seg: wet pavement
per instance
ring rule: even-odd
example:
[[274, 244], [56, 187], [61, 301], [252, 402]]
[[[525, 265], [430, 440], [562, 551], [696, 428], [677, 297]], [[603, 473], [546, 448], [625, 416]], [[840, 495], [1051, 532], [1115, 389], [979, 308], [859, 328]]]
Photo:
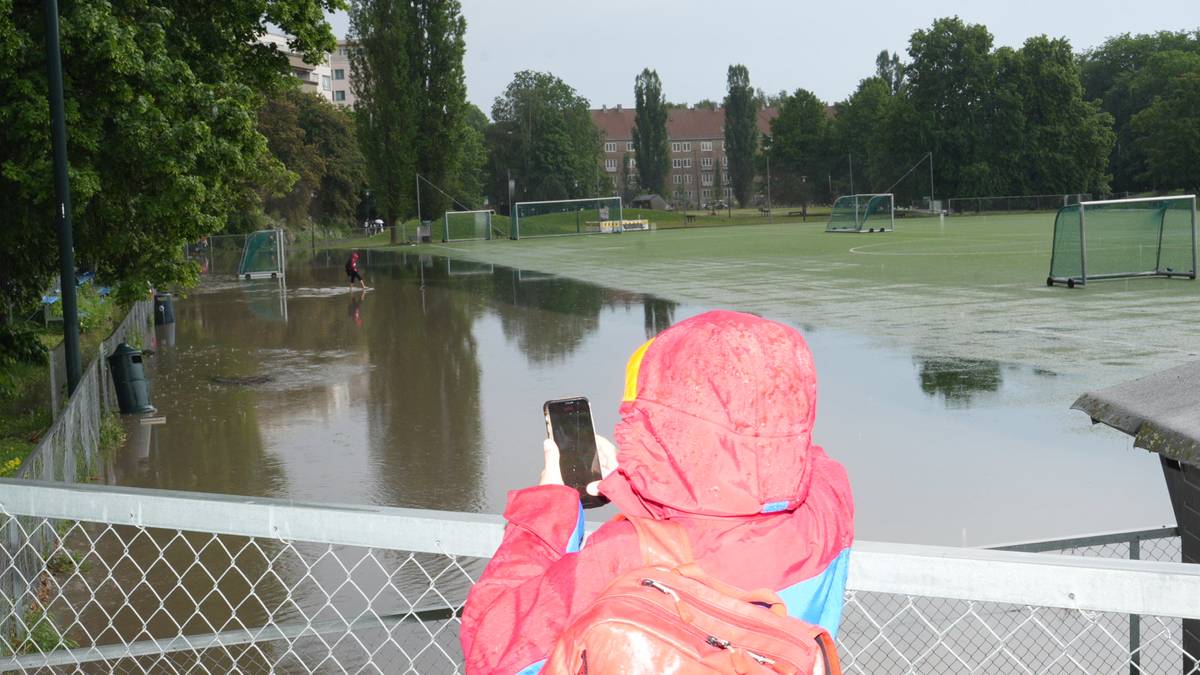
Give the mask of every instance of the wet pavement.
[[[674, 322], [707, 309], [542, 274], [452, 259], [375, 251], [361, 262], [370, 292], [348, 291], [339, 253], [298, 256], [289, 263], [287, 284], [269, 281], [210, 280], [176, 302], [173, 335], [160, 328], [157, 355], [149, 360], [154, 403], [167, 423], [149, 427], [133, 426], [129, 441], [107, 472], [109, 481], [123, 485], [332, 502], [348, 502], [499, 513], [508, 490], [535, 483], [541, 466], [542, 401], [571, 394], [591, 398], [598, 431], [612, 435], [627, 357], [640, 343]], [[1085, 415], [1067, 410], [1070, 400], [1088, 384], [1079, 376], [990, 360], [932, 357], [882, 347], [869, 336], [800, 325], [816, 357], [820, 389], [815, 439], [848, 467], [856, 497], [858, 536], [863, 539], [958, 545], [978, 545], [1161, 525], [1173, 521], [1157, 462], [1147, 453], [1131, 451], [1126, 437], [1090, 425]]]

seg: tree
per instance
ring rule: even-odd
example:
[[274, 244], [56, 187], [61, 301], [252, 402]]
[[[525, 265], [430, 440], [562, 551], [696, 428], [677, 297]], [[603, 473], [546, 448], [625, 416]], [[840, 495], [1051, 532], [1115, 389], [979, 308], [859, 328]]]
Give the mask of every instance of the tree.
[[735, 197], [742, 206], [749, 204], [754, 180], [754, 162], [758, 144], [757, 116], [759, 108], [755, 93], [751, 86], [748, 69], [743, 65], [730, 65], [727, 74], [727, 93], [724, 100], [725, 118], [725, 147], [729, 165], [730, 183]]
[[1111, 38], [1098, 48], [1087, 51], [1079, 58], [1085, 100], [1100, 100], [1102, 110], [1112, 115], [1117, 139], [1110, 156], [1114, 190], [1120, 191], [1141, 191], [1151, 189], [1156, 182], [1153, 171], [1148, 171], [1149, 160], [1144, 147], [1138, 140], [1143, 137], [1131, 124], [1133, 117], [1153, 104], [1156, 97], [1169, 96], [1171, 83], [1176, 76], [1200, 70], [1200, 31], [1184, 32], [1165, 32], [1137, 35], [1124, 34]]
[[486, 115], [476, 106], [468, 103], [466, 112], [461, 121], [458, 131], [458, 141], [453, 144], [457, 152], [446, 190], [465, 206], [475, 209], [483, 206], [487, 180], [486, 168], [488, 159], [485, 138], [488, 122]]
[[530, 71], [517, 72], [504, 93], [495, 100], [492, 110], [493, 126], [489, 129], [488, 143], [491, 160], [491, 194], [499, 198], [507, 193], [507, 177], [510, 173], [515, 180], [515, 200], [548, 200], [586, 197], [595, 190], [596, 174], [602, 153], [601, 134], [592, 121], [587, 100], [576, 93], [574, 89], [553, 74]]
[[714, 203], [726, 200], [725, 195], [725, 188], [722, 176], [724, 169], [722, 166], [718, 165], [714, 167], [713, 188], [713, 193], [715, 196], [711, 203]]
[[[264, 94], [276, 91], [293, 81], [285, 54], [256, 40], [268, 22], [291, 35], [289, 47], [315, 63], [336, 45], [323, 12], [341, 9], [341, 0], [230, 0], [215, 4], [167, 0], [129, 0], [117, 3], [82, 0], [61, 5], [60, 20], [64, 73], [75, 246], [79, 268], [93, 270], [125, 296], [143, 295], [147, 284], [162, 285], [193, 280], [196, 269], [182, 260], [183, 244], [220, 231], [235, 214], [259, 207], [257, 189], [265, 185], [286, 189], [291, 176], [268, 152], [266, 140], [258, 130], [256, 113]], [[6, 205], [4, 265], [0, 265], [0, 312], [25, 310], [48, 284], [56, 268], [51, 147], [43, 42], [44, 28], [41, 4], [0, 0], [0, 50], [6, 67], [0, 71], [0, 147], [4, 147], [0, 197]]]
[[621, 158], [618, 173], [618, 179], [616, 188], [624, 203], [629, 204], [636, 196], [638, 177], [632, 170], [635, 157], [626, 151]]
[[1159, 190], [1175, 188], [1200, 189], [1200, 164], [1195, 159], [1200, 156], [1200, 68], [1193, 72], [1182, 74], [1173, 78], [1166, 94], [1155, 99], [1148, 107], [1134, 115], [1131, 121], [1131, 128], [1135, 141], [1142, 147], [1146, 158], [1145, 171], [1137, 178]]
[[829, 125], [825, 104], [812, 93], [804, 89], [798, 89], [783, 101], [779, 114], [771, 123], [772, 190], [774, 199], [784, 203], [807, 203], [807, 178], [825, 174], [829, 141]]
[[646, 192], [661, 195], [665, 192], [666, 182], [670, 167], [669, 145], [667, 131], [668, 112], [659, 77], [654, 70], [645, 69], [636, 77], [634, 90], [636, 110], [633, 134], [638, 170], [638, 181]]
[[937, 19], [930, 29], [913, 32], [908, 50], [911, 61], [906, 70], [909, 96], [919, 116], [919, 126], [907, 131], [918, 147], [903, 148], [900, 154], [916, 156], [922, 146], [942, 159], [935, 167], [938, 185], [944, 186], [943, 192], [955, 195], [988, 195], [1004, 193], [1006, 179], [992, 162], [992, 151], [1007, 141], [992, 134], [995, 110], [992, 105], [992, 93], [996, 83], [997, 62], [992, 50], [992, 37], [984, 25], [965, 23], [956, 17]]
[[[1067, 40], [1037, 36], [1028, 39], [1017, 53], [1002, 60], [998, 77], [1001, 81], [1012, 80], [1011, 92], [1020, 98], [1018, 113], [1007, 118], [1022, 126], [1019, 160], [1010, 164], [1021, 192], [1034, 191], [1041, 193], [1108, 192], [1107, 162], [1114, 142], [1111, 116], [1100, 111], [1098, 104], [1084, 101], [1079, 66]], [[1010, 132], [1004, 136], [1010, 139], [1015, 136]]]
[[[455, 180], [452, 174], [463, 153], [459, 146], [472, 140], [463, 125], [467, 109], [462, 63], [466, 25], [458, 0], [415, 0], [410, 3], [397, 3], [390, 0], [353, 0], [350, 13], [352, 38], [358, 45], [351, 53], [359, 134], [373, 192], [379, 195], [386, 219], [391, 223], [416, 213], [416, 174], [443, 189]], [[420, 219], [432, 219], [445, 211], [449, 203], [439, 192], [422, 192]]]
[[300, 123], [300, 107], [305, 103], [304, 98], [316, 98], [311, 94], [305, 94], [293, 89], [270, 97], [258, 112], [258, 129], [266, 137], [269, 150], [290, 173], [291, 185], [288, 191], [275, 191], [264, 185], [262, 195], [266, 209], [281, 218], [290, 226], [299, 227], [305, 224], [308, 218], [310, 203], [325, 171], [324, 159], [315, 145], [309, 142]]
[[901, 63], [899, 53], [890, 53], [885, 48], [876, 57], [876, 77], [884, 83], [893, 94], [900, 93], [905, 83], [905, 66]]

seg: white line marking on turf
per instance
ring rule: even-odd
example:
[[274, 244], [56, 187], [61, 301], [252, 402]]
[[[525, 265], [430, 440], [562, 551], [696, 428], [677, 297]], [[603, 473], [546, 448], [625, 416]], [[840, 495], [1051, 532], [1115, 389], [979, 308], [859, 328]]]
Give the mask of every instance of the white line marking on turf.
[[1161, 351], [1169, 351], [1191, 355], [1195, 355], [1195, 351], [1142, 343], [1138, 343], [1087, 336], [1076, 333], [1064, 332], [1044, 329], [1013, 327], [1011, 330], [1036, 334], [1049, 335], [1062, 338], [1072, 338], [1080, 340], [1119, 345], [1139, 349], [1151, 349]]
[[467, 249], [458, 248], [439, 244], [431, 245], [432, 248], [441, 248], [455, 251], [464, 252], [469, 252], [469, 250]]

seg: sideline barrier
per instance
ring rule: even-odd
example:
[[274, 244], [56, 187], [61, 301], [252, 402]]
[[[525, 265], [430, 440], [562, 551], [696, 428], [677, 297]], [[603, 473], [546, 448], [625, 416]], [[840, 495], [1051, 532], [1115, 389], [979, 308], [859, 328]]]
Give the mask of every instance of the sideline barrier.
[[[9, 657], [0, 659], [0, 668], [25, 672], [47, 667], [100, 668], [129, 672], [264, 670], [290, 671], [461, 672], [458, 618], [467, 592], [504, 533], [499, 516], [377, 507], [300, 504], [289, 501], [85, 485], [68, 487], [25, 481], [0, 480], [0, 535], [6, 554], [0, 562], [0, 581], [7, 596], [32, 609], [4, 617], [17, 629], [3, 636]], [[859, 542], [854, 549], [839, 645], [846, 673], [957, 672], [1178, 672], [1185, 656], [1180, 645], [1180, 618], [1200, 618], [1200, 568], [1179, 563], [1106, 559], [1032, 553]], [[12, 561], [15, 556], [53, 562], [31, 577]], [[1130, 614], [1138, 616], [1139, 647], [1130, 654]], [[38, 640], [25, 639], [35, 625]]]

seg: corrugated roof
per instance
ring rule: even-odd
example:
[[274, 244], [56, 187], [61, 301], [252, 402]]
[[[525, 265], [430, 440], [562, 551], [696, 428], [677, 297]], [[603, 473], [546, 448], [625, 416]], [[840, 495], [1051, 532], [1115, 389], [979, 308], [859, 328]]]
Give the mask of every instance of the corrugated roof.
[[[715, 110], [674, 108], [670, 110], [667, 125], [668, 138], [674, 140], [723, 139], [724, 110], [720, 108]], [[635, 122], [635, 110], [626, 108], [608, 108], [591, 111], [593, 120], [608, 141], [632, 140], [632, 132]], [[769, 122], [779, 114], [776, 108], [769, 108], [758, 111], [758, 128], [761, 133], [769, 133]]]

